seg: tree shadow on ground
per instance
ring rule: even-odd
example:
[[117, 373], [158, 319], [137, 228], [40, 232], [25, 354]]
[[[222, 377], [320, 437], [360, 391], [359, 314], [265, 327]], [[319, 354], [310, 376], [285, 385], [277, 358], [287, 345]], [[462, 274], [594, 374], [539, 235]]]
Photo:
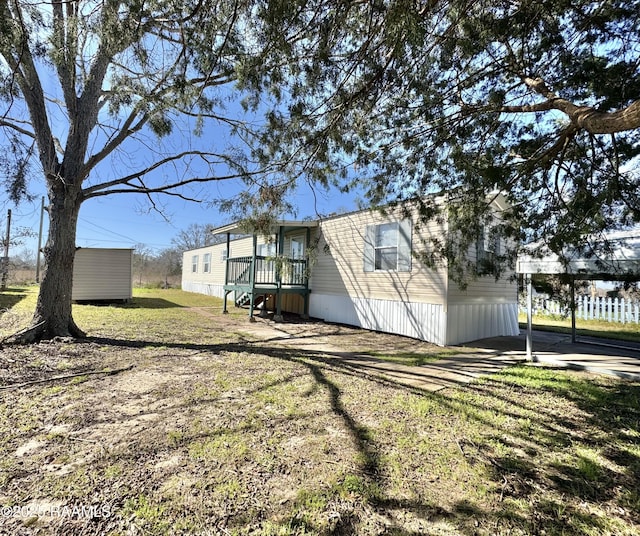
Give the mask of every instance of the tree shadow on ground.
[[119, 309], [158, 309], [183, 308], [184, 306], [162, 298], [139, 297], [135, 297], [130, 301], [113, 302], [112, 300], [94, 300], [77, 302], [81, 305], [84, 305], [112, 307]]
[[27, 297], [28, 293], [24, 289], [12, 288], [8, 288], [0, 291], [0, 315], [14, 307], [18, 303]]
[[[358, 456], [355, 470], [362, 482], [361, 495], [370, 509], [384, 513], [401, 510], [412, 514], [419, 524], [442, 520], [454, 526], [460, 535], [497, 534], [515, 529], [531, 534], [583, 534], [586, 530], [606, 532], [612, 527], [609, 520], [591, 514], [582, 504], [607, 502], [625, 512], [622, 516], [631, 525], [640, 525], [640, 468], [638, 424], [640, 420], [640, 383], [601, 383], [547, 371], [533, 384], [529, 384], [531, 372], [519, 367], [506, 370], [497, 377], [466, 385], [462, 399], [450, 393], [429, 393], [370, 371], [364, 363], [346, 362], [330, 354], [314, 350], [267, 346], [263, 341], [215, 344], [173, 343], [93, 337], [87, 341], [110, 347], [177, 349], [216, 355], [224, 352], [255, 353], [305, 366], [316, 388], [326, 391], [330, 410], [343, 425]], [[381, 447], [370, 431], [348, 408], [337, 375], [361, 378], [432, 400], [454, 414], [480, 426], [483, 432], [477, 436], [459, 438], [457, 447], [469, 465], [481, 467], [493, 482], [491, 496], [481, 505], [462, 499], [446, 509], [425, 499], [415, 500], [403, 499], [389, 495]], [[567, 400], [575, 406], [575, 413], [570, 415], [555, 412], [553, 407], [542, 408], [533, 415], [527, 401], [541, 392]], [[344, 515], [326, 534], [352, 534], [364, 521], [355, 515]], [[420, 529], [407, 528], [392, 516], [386, 516], [385, 534], [421, 534]], [[583, 454], [563, 456], [564, 449], [579, 442]], [[303, 523], [299, 528], [313, 533], [319, 527]], [[269, 388], [267, 383], [255, 389]], [[547, 458], [549, 451], [558, 454]]]

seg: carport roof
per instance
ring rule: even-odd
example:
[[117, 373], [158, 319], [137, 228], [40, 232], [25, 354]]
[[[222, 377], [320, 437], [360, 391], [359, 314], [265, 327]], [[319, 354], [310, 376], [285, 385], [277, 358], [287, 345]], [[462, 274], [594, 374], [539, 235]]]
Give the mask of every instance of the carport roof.
[[568, 274], [577, 279], [594, 279], [617, 280], [640, 279], [640, 228], [635, 230], [608, 234], [602, 240], [598, 241], [602, 246], [600, 253], [586, 253], [576, 248], [566, 249], [561, 256], [544, 250], [538, 255], [524, 253], [518, 256], [517, 263], [517, 272], [525, 274]]

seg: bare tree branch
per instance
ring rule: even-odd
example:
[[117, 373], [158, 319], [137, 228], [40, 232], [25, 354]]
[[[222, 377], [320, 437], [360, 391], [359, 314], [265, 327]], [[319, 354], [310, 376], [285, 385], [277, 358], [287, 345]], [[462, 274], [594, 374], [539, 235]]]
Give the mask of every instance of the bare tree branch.
[[[12, 121], [8, 121], [0, 118], [0, 126], [7, 127], [12, 129], [22, 134], [31, 138], [35, 138], [34, 132], [21, 127]], [[26, 125], [31, 123], [25, 122]]]

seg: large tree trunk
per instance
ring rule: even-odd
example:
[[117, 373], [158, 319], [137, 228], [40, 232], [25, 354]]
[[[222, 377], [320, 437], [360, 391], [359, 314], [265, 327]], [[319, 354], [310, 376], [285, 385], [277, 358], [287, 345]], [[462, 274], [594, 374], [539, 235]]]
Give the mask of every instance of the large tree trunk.
[[56, 192], [50, 192], [50, 205], [49, 209], [50, 223], [48, 237], [44, 250], [44, 255], [47, 267], [45, 275], [42, 281], [31, 328], [26, 332], [22, 342], [26, 342], [59, 336], [66, 337], [81, 337], [85, 335], [76, 325], [72, 316], [72, 293], [73, 265], [76, 247], [76, 229], [81, 200], [80, 196], [64, 188]]

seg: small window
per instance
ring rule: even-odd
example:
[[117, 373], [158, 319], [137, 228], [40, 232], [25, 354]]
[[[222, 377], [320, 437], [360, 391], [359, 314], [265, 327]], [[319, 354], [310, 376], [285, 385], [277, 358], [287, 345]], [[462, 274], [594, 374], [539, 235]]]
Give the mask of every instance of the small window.
[[290, 244], [291, 256], [292, 259], [304, 259], [304, 239], [301, 237], [291, 238]]
[[210, 271], [210, 265], [211, 255], [210, 253], [206, 253], [203, 257], [203, 272], [205, 273], [209, 273]]
[[495, 228], [488, 226], [483, 226], [479, 233], [476, 245], [476, 267], [478, 275], [488, 275], [494, 273], [496, 268], [496, 259], [500, 252], [501, 245], [499, 236]]
[[198, 255], [193, 255], [192, 258], [192, 273], [197, 273], [198, 269], [198, 264], [199, 258], [198, 260]]
[[411, 222], [407, 220], [399, 222], [392, 222], [367, 226], [365, 239], [364, 258], [364, 272], [379, 271], [390, 271], [407, 272], [411, 271]]
[[374, 255], [374, 266], [375, 270], [397, 270], [398, 244], [398, 224], [397, 223], [389, 223], [376, 226], [375, 234]]
[[261, 244], [258, 246], [257, 253], [259, 256], [270, 257], [274, 257], [276, 254], [276, 247], [275, 243], [268, 243], [264, 244]]
[[224, 248], [221, 252], [220, 258], [221, 262], [223, 262], [227, 260], [228, 256], [227, 250], [225, 249]]

